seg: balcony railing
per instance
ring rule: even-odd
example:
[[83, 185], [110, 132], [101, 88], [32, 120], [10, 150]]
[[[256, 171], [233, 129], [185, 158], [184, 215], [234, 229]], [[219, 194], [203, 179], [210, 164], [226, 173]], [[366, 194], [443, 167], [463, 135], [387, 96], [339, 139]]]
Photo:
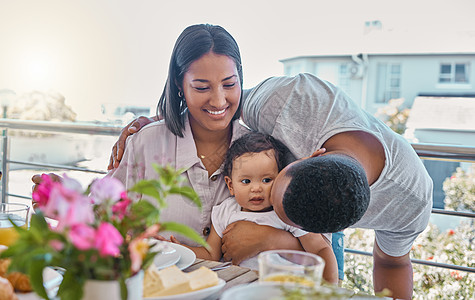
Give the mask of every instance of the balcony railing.
[[[106, 170], [93, 170], [89, 169], [63, 165], [35, 163], [24, 161], [15, 161], [9, 159], [8, 142], [9, 141], [8, 130], [20, 130], [62, 133], [115, 136], [119, 135], [122, 126], [76, 123], [29, 121], [4, 119], [0, 119], [0, 128], [3, 128], [3, 137], [2, 172], [4, 175], [2, 182], [2, 202], [5, 202], [7, 196], [27, 199], [31, 199], [31, 195], [20, 195], [8, 193], [8, 166], [13, 163], [28, 166], [69, 170], [102, 174], [106, 174]], [[448, 161], [470, 162], [475, 164], [475, 147], [416, 143], [412, 145], [420, 158], [424, 159]], [[475, 268], [448, 264], [439, 263], [431, 261], [412, 259], [413, 263], [468, 272], [475, 273]], [[434, 208], [431, 213], [471, 218], [475, 218], [475, 213], [468, 212], [452, 211]], [[367, 252], [345, 248], [345, 252], [362, 255], [372, 256], [371, 252]]]

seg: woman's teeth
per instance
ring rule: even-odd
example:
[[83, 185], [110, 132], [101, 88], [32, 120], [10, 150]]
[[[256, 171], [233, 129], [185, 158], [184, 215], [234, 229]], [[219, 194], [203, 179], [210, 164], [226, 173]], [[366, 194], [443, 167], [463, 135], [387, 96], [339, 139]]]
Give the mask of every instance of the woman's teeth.
[[221, 109], [223, 110], [216, 111], [206, 110], [207, 112], [211, 114], [216, 115], [224, 113], [226, 109]]

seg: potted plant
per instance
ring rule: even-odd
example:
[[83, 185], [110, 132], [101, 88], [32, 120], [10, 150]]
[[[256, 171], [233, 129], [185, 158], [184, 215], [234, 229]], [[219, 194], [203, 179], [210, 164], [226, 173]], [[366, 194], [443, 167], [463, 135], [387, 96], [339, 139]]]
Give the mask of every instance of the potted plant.
[[[150, 265], [156, 253], [152, 249], [153, 243], [150, 239], [160, 231], [169, 230], [180, 233], [205, 246], [205, 241], [193, 230], [185, 225], [171, 222], [160, 223], [160, 210], [166, 206], [165, 198], [170, 194], [182, 194], [201, 207], [200, 199], [191, 187], [182, 185], [181, 170], [153, 165], [160, 176], [158, 180], [141, 180], [129, 191], [151, 196], [156, 199], [157, 203], [152, 203], [146, 200], [132, 201], [121, 182], [109, 176], [95, 180], [85, 189], [74, 179], [64, 176], [60, 182], [55, 182], [47, 175], [42, 175], [43, 180], [33, 194], [33, 199], [36, 203], [36, 214], [32, 215], [29, 229], [18, 227], [12, 222], [19, 234], [18, 240], [1, 254], [2, 258], [10, 257], [11, 261], [10, 269], [28, 274], [34, 291], [41, 297], [48, 299], [43, 283], [43, 269], [48, 266], [65, 269], [57, 295], [62, 299], [83, 299], [86, 283], [91, 280], [116, 281], [120, 287], [121, 299], [127, 299], [127, 281]], [[57, 221], [57, 225], [51, 226], [47, 221], [47, 217]]]

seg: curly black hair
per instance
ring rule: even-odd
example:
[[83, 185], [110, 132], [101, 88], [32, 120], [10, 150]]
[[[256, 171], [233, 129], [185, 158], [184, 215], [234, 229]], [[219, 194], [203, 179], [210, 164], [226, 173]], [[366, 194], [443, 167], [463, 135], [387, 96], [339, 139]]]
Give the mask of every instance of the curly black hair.
[[273, 149], [279, 172], [286, 166], [295, 159], [288, 148], [281, 142], [270, 135], [257, 132], [249, 132], [234, 141], [228, 150], [225, 158], [223, 174], [226, 176], [231, 176], [233, 167], [233, 161], [244, 154], [249, 153], [260, 153], [260, 152]]
[[370, 190], [365, 171], [359, 162], [351, 157], [340, 154], [328, 154], [323, 156], [309, 158], [298, 162], [288, 168], [286, 175], [292, 178], [283, 197], [283, 207], [288, 218], [307, 231], [319, 233], [337, 232], [354, 224], [363, 216], [368, 207], [370, 199]]

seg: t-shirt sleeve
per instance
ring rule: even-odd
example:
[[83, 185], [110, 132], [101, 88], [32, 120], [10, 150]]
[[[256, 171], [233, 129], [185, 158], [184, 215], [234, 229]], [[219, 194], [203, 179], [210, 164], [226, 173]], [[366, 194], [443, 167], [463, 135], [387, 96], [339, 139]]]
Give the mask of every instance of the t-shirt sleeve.
[[211, 221], [214, 228], [219, 237], [223, 237], [222, 233], [228, 225], [227, 222], [229, 218], [229, 208], [227, 204], [230, 202], [225, 200], [219, 205], [215, 206], [212, 208], [211, 217]]
[[308, 233], [308, 232], [298, 228], [292, 226], [288, 226], [288, 228], [286, 230], [290, 232], [293, 236], [297, 238], [302, 236]]

